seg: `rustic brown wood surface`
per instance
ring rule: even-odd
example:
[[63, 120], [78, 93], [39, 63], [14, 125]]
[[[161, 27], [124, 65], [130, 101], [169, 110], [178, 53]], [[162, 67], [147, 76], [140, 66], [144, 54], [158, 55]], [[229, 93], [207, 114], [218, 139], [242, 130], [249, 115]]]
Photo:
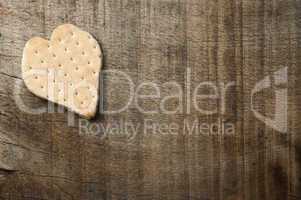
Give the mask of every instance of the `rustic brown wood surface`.
[[[199, 199], [203, 200], [220, 199], [230, 200], [279, 199], [301, 199], [301, 111], [300, 107], [301, 99], [301, 57], [300, 53], [301, 37], [301, 0], [0, 0], [0, 173], [0, 199], [27, 199], [34, 200], [73, 199], [90, 200], [113, 199]], [[31, 94], [24, 86], [21, 76], [22, 50], [27, 40], [34, 36], [49, 38], [53, 29], [62, 23], [72, 23], [93, 34], [102, 45], [105, 70], [119, 70], [128, 74], [136, 85], [148, 81], [161, 85], [168, 81], [176, 81], [187, 95], [187, 69], [191, 70], [191, 88], [195, 88], [201, 81], [211, 81], [217, 83], [226, 83], [234, 81], [235, 87], [227, 93], [226, 112], [212, 115], [204, 115], [191, 108], [191, 113], [165, 114], [142, 114], [133, 104], [124, 112], [112, 115], [99, 114], [92, 122], [98, 124], [118, 123], [122, 120], [140, 124], [147, 118], [159, 123], [176, 123], [182, 126], [185, 120], [192, 123], [196, 119], [203, 122], [212, 123], [219, 119], [235, 124], [235, 134], [230, 135], [176, 134], [144, 134], [142, 129], [133, 139], [123, 134], [113, 134], [103, 138], [79, 133], [79, 117], [75, 116], [75, 126], [68, 126], [67, 113], [46, 113], [38, 115], [29, 114], [21, 111], [16, 102], [16, 87], [20, 87], [17, 93], [30, 107], [46, 106], [47, 102]], [[286, 133], [281, 133], [267, 126], [250, 112], [250, 95], [255, 83], [286, 66], [288, 67], [288, 129]], [[116, 108], [128, 99], [128, 88], [122, 79], [113, 78], [108, 75], [104, 79], [102, 92], [104, 109]], [[273, 115], [275, 105], [273, 89], [261, 95], [255, 104], [264, 115]], [[145, 100], [140, 103], [142, 107], [151, 109], [158, 107], [158, 101]], [[161, 92], [162, 96], [169, 94], [171, 90], [165, 87]], [[202, 106], [211, 107], [217, 101], [205, 102]], [[168, 104], [170, 109], [176, 108], [178, 102], [173, 102]], [[189, 101], [184, 100], [185, 108]]]

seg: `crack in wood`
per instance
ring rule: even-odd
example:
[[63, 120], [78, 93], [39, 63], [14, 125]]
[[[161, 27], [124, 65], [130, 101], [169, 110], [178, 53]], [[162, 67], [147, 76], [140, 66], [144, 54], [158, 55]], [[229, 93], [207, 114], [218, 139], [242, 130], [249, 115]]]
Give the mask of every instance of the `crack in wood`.
[[4, 72], [0, 72], [0, 75], [2, 75], [15, 79], [21, 80], [23, 79], [17, 76], [12, 75]]

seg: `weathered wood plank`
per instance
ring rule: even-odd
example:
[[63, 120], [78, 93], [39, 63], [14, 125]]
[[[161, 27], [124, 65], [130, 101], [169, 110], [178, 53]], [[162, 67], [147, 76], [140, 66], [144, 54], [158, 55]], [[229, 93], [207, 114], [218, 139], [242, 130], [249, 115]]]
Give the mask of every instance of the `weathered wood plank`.
[[[211, 1], [197, 0], [41, 0], [0, 0], [0, 159], [1, 163], [0, 196], [4, 199], [199, 199], [301, 199], [300, 170], [301, 164], [300, 117], [300, 34], [301, 26], [300, 1], [289, 0], [285, 1], [217, 0]], [[113, 115], [98, 115], [91, 123], [107, 125], [120, 124], [124, 121], [142, 125], [149, 118], [153, 123], [164, 124], [176, 123], [183, 130], [185, 120], [192, 124], [196, 119], [203, 123], [214, 124], [220, 120], [235, 124], [235, 135], [189, 135], [182, 131], [175, 135], [165, 135], [138, 127], [138, 134], [132, 138], [127, 135], [109, 135], [104, 138], [88, 136], [80, 133], [79, 124], [80, 117], [75, 116], [75, 127], [68, 126], [67, 113], [46, 113], [39, 115], [28, 114], [21, 111], [16, 103], [15, 86], [19, 86], [18, 95], [31, 107], [47, 106], [47, 102], [36, 97], [27, 91], [21, 79], [20, 67], [22, 51], [26, 41], [33, 36], [49, 37], [53, 29], [63, 23], [72, 23], [92, 33], [102, 45], [106, 70], [119, 70], [130, 76], [135, 86], [144, 82], [155, 82], [161, 89], [161, 98], [174, 93], [175, 88], [167, 87], [163, 84], [169, 81], [176, 81], [185, 94], [190, 93], [202, 82], [209, 81], [217, 85], [233, 82], [234, 86], [227, 91], [224, 113], [218, 100], [204, 101], [199, 104], [202, 108], [211, 109], [217, 106], [218, 112], [213, 115], [203, 115], [193, 107], [189, 110], [186, 105], [192, 102], [185, 97], [183, 103], [185, 112], [169, 115], [160, 112], [156, 114], [142, 114], [133, 103], [125, 112]], [[282, 134], [270, 128], [254, 117], [250, 106], [251, 102], [250, 95], [257, 82], [286, 66], [288, 67], [288, 134]], [[128, 101], [129, 90], [126, 80], [106, 74], [101, 94], [104, 98], [104, 109], [114, 109]], [[275, 102], [272, 90], [258, 96], [253, 104], [263, 114], [273, 118]], [[144, 109], [159, 109], [160, 100], [139, 100], [139, 105]], [[179, 101], [167, 103], [168, 109], [173, 110], [177, 108]], [[154, 91], [145, 87], [142, 92], [149, 94]], [[186, 80], [191, 78], [191, 89], [187, 88]]]

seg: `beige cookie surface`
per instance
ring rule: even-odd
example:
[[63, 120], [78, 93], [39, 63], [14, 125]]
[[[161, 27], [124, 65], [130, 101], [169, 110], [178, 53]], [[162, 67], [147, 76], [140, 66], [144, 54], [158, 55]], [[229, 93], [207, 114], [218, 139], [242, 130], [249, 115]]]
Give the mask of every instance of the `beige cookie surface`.
[[97, 41], [87, 32], [83, 31], [75, 26], [70, 24], [66, 24], [58, 27], [53, 31], [50, 41], [37, 37], [30, 39], [26, 44], [23, 52], [22, 67], [22, 76], [27, 87], [31, 92], [40, 97], [64, 106], [73, 111], [87, 118], [91, 118], [96, 114], [98, 98], [99, 80], [99, 76], [102, 65], [102, 54], [101, 49]]

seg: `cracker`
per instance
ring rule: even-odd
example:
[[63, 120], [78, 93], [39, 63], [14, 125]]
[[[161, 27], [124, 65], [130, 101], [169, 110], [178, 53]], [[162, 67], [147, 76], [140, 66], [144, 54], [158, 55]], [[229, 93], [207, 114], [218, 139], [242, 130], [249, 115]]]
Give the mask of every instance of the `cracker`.
[[37, 37], [30, 39], [26, 44], [23, 52], [22, 67], [22, 76], [27, 87], [31, 92], [40, 97], [66, 107], [70, 110], [75, 112], [87, 118], [91, 118], [96, 114], [98, 98], [99, 80], [99, 76], [102, 64], [102, 53], [98, 42], [87, 32], [83, 31], [75, 26], [70, 24], [65, 24], [56, 28], [53, 32], [50, 41]]

